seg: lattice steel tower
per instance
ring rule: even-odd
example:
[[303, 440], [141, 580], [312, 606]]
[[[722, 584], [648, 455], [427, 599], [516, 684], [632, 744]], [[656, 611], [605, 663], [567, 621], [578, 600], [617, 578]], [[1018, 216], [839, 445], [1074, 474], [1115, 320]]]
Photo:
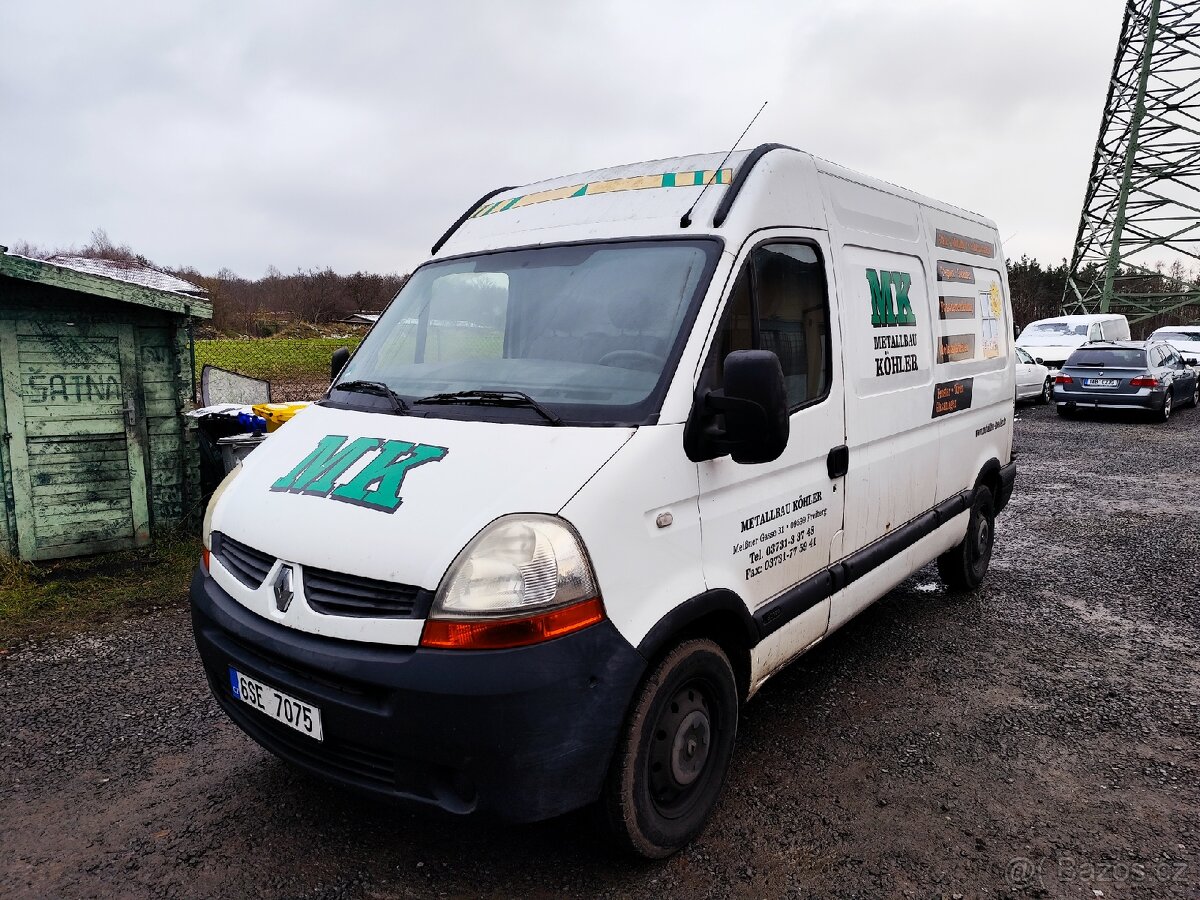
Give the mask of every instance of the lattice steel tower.
[[[1134, 322], [1176, 310], [1183, 319], [1200, 319], [1200, 286], [1194, 273], [1200, 260], [1200, 0], [1128, 0], [1063, 301], [1064, 312], [1122, 312]], [[1180, 280], [1158, 275], [1156, 265], [1170, 266], [1178, 259], [1190, 273]]]

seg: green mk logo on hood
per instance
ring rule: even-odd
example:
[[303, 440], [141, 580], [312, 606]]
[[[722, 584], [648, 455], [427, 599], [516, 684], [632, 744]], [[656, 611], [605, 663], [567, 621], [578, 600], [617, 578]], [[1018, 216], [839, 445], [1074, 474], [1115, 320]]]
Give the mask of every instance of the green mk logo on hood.
[[[443, 459], [449, 453], [447, 448], [404, 441], [375, 438], [357, 438], [348, 442], [347, 436], [329, 435], [320, 440], [315, 448], [295, 468], [272, 484], [271, 491], [324, 497], [390, 513], [395, 512], [403, 502], [399, 493], [406, 474], [416, 467]], [[376, 454], [347, 482], [338, 485], [339, 479], [372, 453]]]

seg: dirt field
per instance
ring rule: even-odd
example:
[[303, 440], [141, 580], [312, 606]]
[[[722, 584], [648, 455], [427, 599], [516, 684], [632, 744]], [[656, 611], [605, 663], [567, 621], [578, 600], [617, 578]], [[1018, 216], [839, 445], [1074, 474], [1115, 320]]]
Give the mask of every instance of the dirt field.
[[97, 633], [22, 648], [0, 661], [0, 896], [316, 897], [323, 898], [628, 896], [633, 897], [1198, 897], [1200, 882], [1200, 411], [1182, 411], [1168, 425], [1112, 420], [1059, 421], [1047, 408], [1021, 408], [1017, 425], [1020, 472], [1014, 501], [999, 521], [997, 549], [985, 589], [969, 599], [948, 598], [926, 568], [768, 685], [744, 712], [730, 783], [714, 820], [694, 846], [664, 863], [639, 863], [609, 854], [584, 814], [521, 829], [455, 821], [362, 800], [289, 769], [240, 734], [209, 700], [182, 607]]

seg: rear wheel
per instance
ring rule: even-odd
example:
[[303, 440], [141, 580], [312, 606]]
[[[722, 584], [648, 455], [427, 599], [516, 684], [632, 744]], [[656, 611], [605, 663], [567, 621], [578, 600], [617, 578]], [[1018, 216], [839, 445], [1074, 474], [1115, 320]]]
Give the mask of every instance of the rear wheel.
[[1158, 414], [1160, 421], [1165, 422], [1169, 420], [1173, 410], [1173, 404], [1172, 395], [1173, 391], [1172, 387], [1168, 386], [1164, 399], [1163, 407]]
[[1200, 407], [1200, 379], [1198, 379], [1194, 385], [1190, 400], [1190, 404], [1193, 408]]
[[600, 800], [600, 811], [608, 831], [620, 846], [648, 858], [663, 858], [679, 850], [700, 832], [720, 796], [732, 754], [738, 715], [739, 696], [734, 672], [723, 650], [711, 640], [697, 639], [682, 642], [658, 664], [643, 684], [620, 737]]
[[974, 591], [981, 585], [987, 572], [994, 544], [994, 503], [991, 490], [983, 485], [976, 488], [966, 535], [961, 543], [937, 558], [939, 575], [951, 590], [966, 592]]
[[1043, 405], [1050, 404], [1052, 397], [1053, 383], [1051, 378], [1048, 375], [1043, 385], [1042, 391], [1039, 396], [1039, 402]]

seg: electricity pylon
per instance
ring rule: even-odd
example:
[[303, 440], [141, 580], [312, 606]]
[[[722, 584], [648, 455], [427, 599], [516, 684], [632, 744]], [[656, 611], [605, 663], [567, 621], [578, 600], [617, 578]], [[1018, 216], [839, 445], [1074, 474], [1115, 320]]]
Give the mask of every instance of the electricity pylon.
[[1121, 312], [1135, 322], [1174, 311], [1183, 319], [1200, 318], [1200, 286], [1194, 273], [1174, 278], [1160, 270], [1177, 262], [1193, 272], [1200, 261], [1200, 0], [1128, 0], [1062, 305], [1064, 312]]

